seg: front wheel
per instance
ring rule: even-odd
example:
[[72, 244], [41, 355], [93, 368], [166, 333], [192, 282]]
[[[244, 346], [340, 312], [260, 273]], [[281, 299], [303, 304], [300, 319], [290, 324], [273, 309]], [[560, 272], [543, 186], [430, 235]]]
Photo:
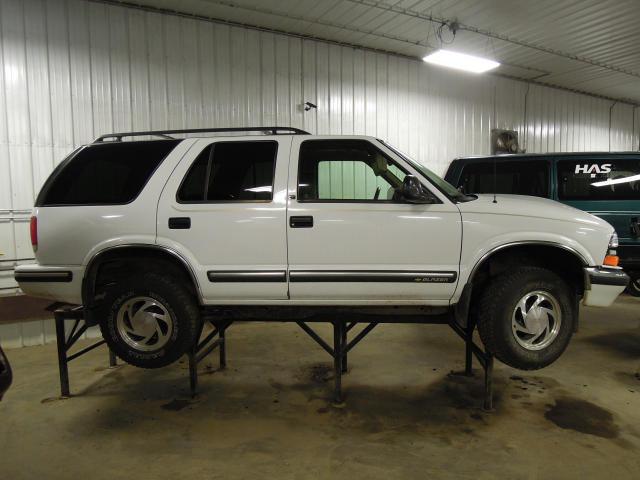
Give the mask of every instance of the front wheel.
[[533, 370], [542, 368], [554, 362], [565, 350], [573, 333], [578, 314], [575, 299], [575, 294], [567, 283], [555, 273], [539, 267], [522, 267], [493, 279], [481, 294], [478, 309], [478, 330], [482, 341], [486, 348], [505, 364], [523, 370]]
[[111, 288], [105, 300], [107, 311], [106, 317], [100, 324], [103, 336], [112, 351], [127, 363], [144, 368], [159, 368], [174, 362], [187, 352], [196, 340], [201, 328], [201, 323], [198, 305], [194, 297], [181, 283], [170, 277], [156, 273], [147, 273], [132, 278]]

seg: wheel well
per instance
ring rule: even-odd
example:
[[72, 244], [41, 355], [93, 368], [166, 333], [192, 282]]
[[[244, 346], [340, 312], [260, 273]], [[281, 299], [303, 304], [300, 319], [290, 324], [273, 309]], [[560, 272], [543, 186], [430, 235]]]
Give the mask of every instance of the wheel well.
[[584, 262], [578, 255], [558, 246], [525, 244], [506, 247], [495, 252], [488, 257], [476, 268], [470, 281], [474, 286], [474, 295], [478, 293], [483, 289], [476, 287], [486, 284], [489, 279], [511, 269], [515, 266], [536, 266], [545, 268], [552, 271], [562, 278], [566, 280], [569, 285], [573, 287], [578, 295], [582, 295], [584, 290], [584, 281], [583, 272]]
[[101, 252], [89, 263], [83, 282], [83, 302], [86, 308], [95, 308], [111, 285], [130, 277], [135, 274], [153, 271], [179, 278], [194, 296], [199, 300], [199, 292], [195, 277], [184, 259], [171, 251], [156, 247], [118, 247]]

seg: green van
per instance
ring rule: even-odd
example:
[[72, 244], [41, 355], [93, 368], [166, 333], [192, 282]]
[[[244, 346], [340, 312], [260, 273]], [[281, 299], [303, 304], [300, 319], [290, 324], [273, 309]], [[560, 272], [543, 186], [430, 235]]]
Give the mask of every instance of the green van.
[[446, 173], [445, 180], [467, 193], [499, 193], [538, 196], [552, 199], [599, 216], [608, 222], [616, 229], [620, 244], [618, 251], [620, 264], [632, 278], [627, 291], [634, 296], [640, 296], [640, 152], [602, 153], [566, 153], [526, 154], [466, 157], [453, 160]]

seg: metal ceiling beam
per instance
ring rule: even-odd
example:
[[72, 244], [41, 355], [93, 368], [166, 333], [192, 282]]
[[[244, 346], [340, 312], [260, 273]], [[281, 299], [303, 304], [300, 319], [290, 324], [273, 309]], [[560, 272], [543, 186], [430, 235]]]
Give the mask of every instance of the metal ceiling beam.
[[[424, 47], [427, 48], [435, 48], [425, 42], [417, 41], [403, 37], [381, 33], [374, 30], [351, 27], [343, 24], [313, 19], [297, 15], [293, 15], [267, 8], [250, 6], [240, 5], [232, 1], [224, 0], [208, 0], [209, 4], [284, 18], [302, 22], [316, 24], [327, 27], [339, 29], [352, 32]], [[276, 33], [312, 38], [317, 38], [317, 37], [274, 29], [248, 24], [209, 17], [170, 9], [160, 8], [125, 0], [87, 0], [94, 3], [103, 3], [123, 6], [158, 12], [171, 14], [198, 19], [228, 23]], [[324, 39], [326, 41], [332, 43], [340, 43], [344, 45], [348, 44], [356, 47], [360, 47], [359, 45]], [[388, 53], [396, 53], [388, 50], [378, 50]]]

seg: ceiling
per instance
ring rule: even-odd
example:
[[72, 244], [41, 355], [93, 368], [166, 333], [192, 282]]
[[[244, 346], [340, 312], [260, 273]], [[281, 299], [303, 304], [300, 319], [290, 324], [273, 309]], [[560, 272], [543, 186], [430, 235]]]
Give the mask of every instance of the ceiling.
[[[640, 2], [636, 0], [315, 0], [134, 0], [128, 1], [111, 0], [106, 3], [123, 3], [215, 19], [385, 51], [418, 58], [440, 47], [493, 58], [502, 64], [495, 72], [499, 74], [605, 97], [640, 105]], [[438, 29], [444, 23], [450, 25], [454, 21], [458, 24], [454, 38], [448, 25]]]

